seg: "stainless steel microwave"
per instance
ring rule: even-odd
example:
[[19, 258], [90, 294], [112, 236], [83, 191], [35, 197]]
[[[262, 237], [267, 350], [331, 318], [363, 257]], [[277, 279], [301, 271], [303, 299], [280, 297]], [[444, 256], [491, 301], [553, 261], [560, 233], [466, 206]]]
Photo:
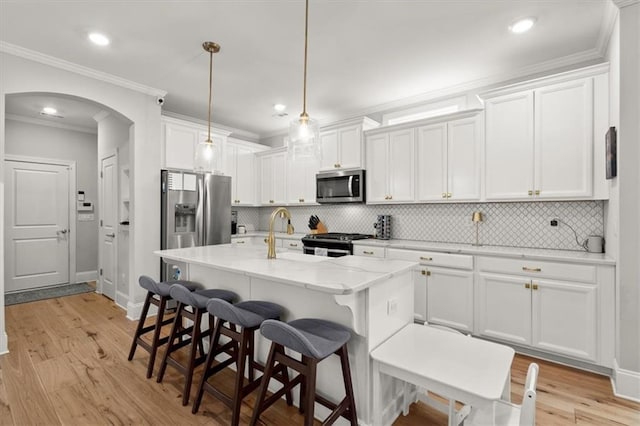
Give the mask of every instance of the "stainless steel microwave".
[[365, 171], [361, 169], [356, 170], [338, 171], [332, 172], [320, 173], [316, 175], [316, 201], [319, 203], [362, 203], [366, 201], [365, 196]]

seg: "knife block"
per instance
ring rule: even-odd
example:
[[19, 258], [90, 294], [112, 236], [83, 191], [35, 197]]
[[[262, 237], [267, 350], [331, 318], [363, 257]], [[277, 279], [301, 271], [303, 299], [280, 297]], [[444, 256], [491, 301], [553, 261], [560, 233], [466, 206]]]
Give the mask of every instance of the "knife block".
[[321, 222], [319, 222], [316, 229], [309, 232], [312, 234], [323, 234], [328, 232], [328, 230], [326, 226]]

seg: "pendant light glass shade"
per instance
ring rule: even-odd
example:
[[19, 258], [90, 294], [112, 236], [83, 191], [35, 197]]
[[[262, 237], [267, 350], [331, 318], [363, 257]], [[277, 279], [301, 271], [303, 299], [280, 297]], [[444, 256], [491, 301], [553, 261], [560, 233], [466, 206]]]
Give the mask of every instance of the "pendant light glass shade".
[[196, 147], [194, 158], [194, 171], [201, 173], [215, 173], [217, 162], [219, 158], [219, 147], [213, 141], [211, 137], [211, 112], [212, 106], [213, 58], [213, 54], [219, 52], [220, 47], [217, 43], [211, 42], [204, 42], [202, 46], [204, 50], [210, 54], [209, 75], [208, 131], [207, 138], [205, 141], [200, 141]]
[[309, 0], [306, 0], [305, 15], [304, 63], [303, 104], [303, 110], [299, 117], [291, 122], [289, 132], [288, 152], [290, 161], [316, 160], [320, 158], [320, 147], [319, 126], [317, 121], [310, 118], [306, 111], [306, 95], [307, 73], [308, 28], [308, 20]]

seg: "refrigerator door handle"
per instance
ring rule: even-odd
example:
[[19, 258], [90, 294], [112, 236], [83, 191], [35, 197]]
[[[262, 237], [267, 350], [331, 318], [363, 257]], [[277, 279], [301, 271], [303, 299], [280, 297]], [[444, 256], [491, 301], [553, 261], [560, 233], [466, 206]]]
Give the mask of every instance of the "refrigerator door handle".
[[203, 245], [203, 238], [205, 234], [205, 203], [207, 202], [205, 190], [206, 186], [204, 180], [205, 175], [201, 174], [198, 174], [196, 180], [197, 178], [196, 189], [197, 193], [196, 214], [196, 236], [196, 246], [200, 246]]

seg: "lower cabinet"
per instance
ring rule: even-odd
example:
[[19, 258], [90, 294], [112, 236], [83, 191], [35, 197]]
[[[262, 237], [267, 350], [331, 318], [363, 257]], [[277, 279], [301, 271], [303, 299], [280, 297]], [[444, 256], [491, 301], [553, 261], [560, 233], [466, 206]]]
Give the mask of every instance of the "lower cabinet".
[[[602, 297], [607, 298], [609, 283], [597, 282], [597, 268], [590, 265], [568, 265], [563, 270], [563, 264], [552, 262], [538, 262], [536, 267], [521, 266], [522, 275], [514, 275], [514, 264], [523, 261], [511, 259], [490, 259], [488, 268], [481, 258], [478, 262], [477, 313], [477, 334], [596, 363], [600, 363], [605, 356], [599, 348], [602, 344], [599, 339], [609, 321], [611, 310], [599, 302], [599, 290]], [[494, 270], [503, 262], [505, 275]]]
[[414, 318], [418, 321], [425, 321], [454, 328], [465, 332], [472, 333], [474, 328], [474, 319], [473, 286], [474, 282], [473, 259], [471, 255], [464, 255], [397, 249], [387, 249], [387, 258], [420, 262], [420, 269], [414, 272]]

